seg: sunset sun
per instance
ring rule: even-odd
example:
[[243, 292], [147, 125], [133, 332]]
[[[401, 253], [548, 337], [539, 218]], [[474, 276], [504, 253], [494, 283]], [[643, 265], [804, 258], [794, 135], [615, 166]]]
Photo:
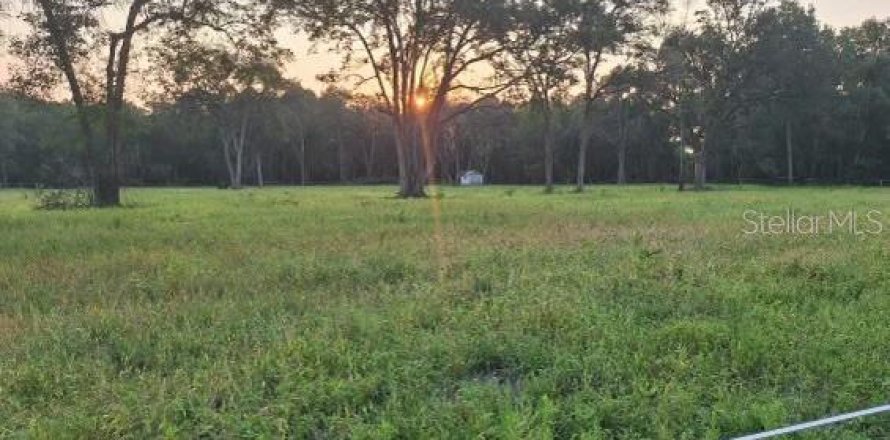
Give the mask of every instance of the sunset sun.
[[417, 94], [419, 95], [415, 95], [414, 100], [415, 106], [419, 109], [424, 109], [428, 106], [429, 102], [428, 98], [425, 95], [421, 94]]

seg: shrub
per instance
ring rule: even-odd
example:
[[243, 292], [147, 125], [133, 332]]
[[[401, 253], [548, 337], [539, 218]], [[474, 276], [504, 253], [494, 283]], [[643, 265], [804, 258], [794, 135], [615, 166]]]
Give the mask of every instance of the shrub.
[[92, 206], [93, 199], [90, 191], [83, 189], [38, 189], [36, 197], [37, 203], [37, 209], [44, 210], [59, 210], [82, 209]]

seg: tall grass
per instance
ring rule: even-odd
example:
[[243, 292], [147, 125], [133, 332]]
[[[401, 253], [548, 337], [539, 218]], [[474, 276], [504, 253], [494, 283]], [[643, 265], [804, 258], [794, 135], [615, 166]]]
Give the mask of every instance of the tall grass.
[[[890, 199], [882, 189], [796, 189], [729, 188], [701, 194], [679, 194], [666, 187], [642, 186], [545, 195], [535, 188], [442, 189], [443, 196], [417, 201], [392, 199], [390, 188], [311, 188], [232, 192], [215, 190], [128, 190], [127, 207], [113, 210], [39, 211], [32, 197], [18, 191], [0, 193], [0, 437], [73, 438], [462, 438], [717, 439], [886, 402], [890, 393], [890, 317], [888, 236], [819, 235], [744, 236], [743, 212], [750, 208], [780, 214], [790, 206], [802, 213], [877, 209], [890, 216]], [[812, 434], [811, 439], [890, 438], [890, 418], [876, 417]]]

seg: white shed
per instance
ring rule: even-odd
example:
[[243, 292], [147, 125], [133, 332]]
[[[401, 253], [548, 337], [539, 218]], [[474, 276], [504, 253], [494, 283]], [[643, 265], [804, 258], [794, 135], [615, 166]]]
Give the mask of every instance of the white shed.
[[460, 178], [460, 182], [462, 186], [476, 186], [484, 184], [484, 174], [474, 170], [470, 170], [463, 173]]

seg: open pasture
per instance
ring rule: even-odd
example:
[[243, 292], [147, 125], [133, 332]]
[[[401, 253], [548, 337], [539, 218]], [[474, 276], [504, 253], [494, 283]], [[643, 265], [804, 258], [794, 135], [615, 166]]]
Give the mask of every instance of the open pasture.
[[[278, 188], [237, 191], [202, 189], [130, 189], [123, 194], [126, 207], [106, 210], [35, 211], [33, 193], [0, 191], [0, 438], [452, 438], [719, 439], [885, 403], [890, 395], [890, 234], [744, 235], [746, 209], [783, 215], [788, 207], [805, 214], [881, 210], [890, 222], [890, 193], [881, 189], [788, 189], [727, 187], [704, 193], [678, 193], [670, 186], [595, 187], [581, 195], [562, 189], [548, 196], [536, 188], [494, 186], [476, 189], [446, 188], [426, 200], [394, 200], [394, 188]], [[880, 416], [803, 436], [813, 439], [890, 438], [890, 417]]]

